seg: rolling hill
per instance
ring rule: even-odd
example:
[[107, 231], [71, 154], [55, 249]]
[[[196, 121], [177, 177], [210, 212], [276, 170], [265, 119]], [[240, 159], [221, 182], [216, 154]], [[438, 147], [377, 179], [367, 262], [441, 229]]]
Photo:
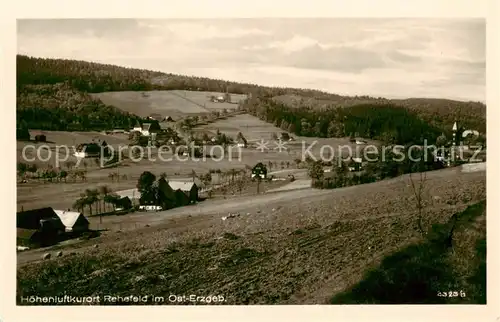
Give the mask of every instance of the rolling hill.
[[118, 107], [122, 110], [142, 117], [146, 117], [153, 113], [157, 113], [164, 116], [169, 115], [173, 117], [180, 117], [187, 114], [205, 114], [213, 111], [227, 109], [227, 110], [237, 108], [239, 102], [244, 100], [247, 96], [239, 94], [231, 94], [231, 102], [211, 102], [210, 96], [219, 96], [225, 94], [218, 92], [190, 91], [178, 90], [156, 90], [147, 92], [133, 91], [107, 92], [92, 94], [91, 95], [106, 104]]
[[[78, 110], [78, 113], [85, 116], [78, 124], [90, 123], [85, 120], [91, 119], [92, 129], [99, 127], [108, 127], [114, 124], [95, 125], [102, 121], [103, 116], [95, 114], [95, 109], [79, 109], [74, 107], [80, 103], [78, 98], [65, 99], [66, 105], [51, 101], [54, 96], [66, 95], [53, 93], [62, 90], [60, 84], [64, 84], [64, 90], [69, 90], [85, 98], [85, 105], [103, 106], [116, 106], [107, 110], [119, 118], [125, 117], [130, 120], [117, 122], [121, 127], [133, 120], [133, 116], [121, 113], [118, 109], [143, 116], [148, 114], [166, 110], [176, 113], [202, 113], [207, 110], [227, 108], [231, 104], [223, 103], [211, 103], [207, 97], [214, 93], [232, 93], [234, 104], [243, 99], [245, 94], [252, 98], [250, 105], [262, 105], [273, 101], [287, 107], [310, 111], [311, 116], [317, 111], [331, 111], [339, 108], [348, 109], [361, 105], [398, 107], [407, 111], [439, 132], [449, 133], [452, 125], [456, 121], [465, 128], [475, 129], [484, 134], [486, 129], [486, 106], [478, 102], [463, 102], [441, 99], [427, 99], [413, 98], [402, 100], [393, 100], [363, 96], [350, 97], [308, 89], [270, 87], [200, 77], [177, 75], [154, 71], [120, 67], [112, 65], [70, 60], [36, 58], [18, 55], [17, 62], [18, 116], [20, 111], [29, 110], [23, 115], [31, 127], [39, 127], [52, 123], [65, 130], [65, 125], [58, 124], [58, 120], [70, 111]], [[45, 117], [42, 123], [35, 121], [33, 109]], [[76, 126], [80, 130], [88, 125]], [[49, 110], [58, 110], [65, 111], [55, 113]], [[324, 128], [320, 131], [327, 134], [328, 130]], [[328, 127], [324, 121], [322, 127]], [[419, 123], [417, 119], [411, 123]]]

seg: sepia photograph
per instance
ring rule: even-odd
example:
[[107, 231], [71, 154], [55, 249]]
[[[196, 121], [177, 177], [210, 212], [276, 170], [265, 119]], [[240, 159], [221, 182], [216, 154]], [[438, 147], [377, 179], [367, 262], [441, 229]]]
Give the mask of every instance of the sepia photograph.
[[219, 18], [27, 18], [15, 18], [15, 61], [16, 187], [16, 215], [15, 294], [8, 295], [17, 307], [36, 306], [270, 306], [421, 305], [490, 305], [487, 283], [487, 104], [487, 17], [235, 17]]

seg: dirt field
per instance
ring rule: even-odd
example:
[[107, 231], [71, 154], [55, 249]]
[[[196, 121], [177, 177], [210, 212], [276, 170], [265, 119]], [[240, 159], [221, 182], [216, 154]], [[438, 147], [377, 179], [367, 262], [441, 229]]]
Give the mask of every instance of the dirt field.
[[236, 109], [238, 101], [246, 99], [244, 95], [235, 94], [231, 94], [232, 103], [216, 103], [209, 101], [212, 95], [217, 96], [225, 94], [221, 93], [173, 90], [171, 91], [155, 91], [139, 92], [135, 91], [121, 92], [105, 92], [92, 95], [102, 100], [105, 104], [115, 106], [125, 111], [144, 117], [148, 116], [153, 113], [157, 113], [161, 115], [169, 115], [173, 117], [180, 117], [189, 114], [201, 114], [208, 113], [214, 110], [231, 109]]
[[[378, 266], [384, 258], [420, 241], [421, 237], [416, 228], [415, 205], [407, 175], [375, 183], [332, 190], [307, 189], [204, 202], [197, 205], [153, 213], [139, 213], [123, 217], [123, 220], [140, 222], [143, 227], [129, 232], [113, 233], [77, 245], [60, 247], [64, 253], [75, 252], [74, 256], [65, 256], [37, 264], [23, 265], [41, 257], [46, 250], [30, 251], [18, 254], [18, 295], [100, 295], [112, 293], [116, 295], [147, 294], [167, 297], [171, 294], [219, 294], [225, 297], [225, 304], [313, 304], [328, 303], [333, 296], [344, 291], [364, 278], [365, 272]], [[446, 169], [428, 173], [425, 191], [426, 205], [422, 222], [425, 227], [446, 222], [452, 214], [463, 211], [467, 206], [486, 199], [485, 172], [463, 173], [456, 169]], [[223, 221], [229, 212], [241, 215]], [[391, 281], [401, 287], [399, 281]]]

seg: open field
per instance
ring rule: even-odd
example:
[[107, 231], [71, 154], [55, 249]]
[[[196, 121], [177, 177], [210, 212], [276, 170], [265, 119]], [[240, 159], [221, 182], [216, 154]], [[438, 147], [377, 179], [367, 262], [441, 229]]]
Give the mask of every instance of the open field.
[[[265, 122], [254, 116], [247, 114], [239, 114], [226, 119], [218, 120], [209, 124], [196, 127], [193, 132], [207, 132], [213, 135], [218, 130], [234, 138], [235, 138], [240, 131], [250, 144], [250, 147], [256, 148], [258, 143], [262, 140], [267, 144], [264, 155], [271, 155], [279, 150], [276, 143], [272, 138], [273, 133], [278, 135], [285, 131], [276, 127], [272, 124]], [[350, 149], [355, 154], [357, 150], [362, 155], [364, 145], [359, 145], [349, 142], [349, 138], [324, 138], [296, 136], [292, 134], [296, 141], [283, 142], [284, 146], [282, 153], [290, 155], [291, 160], [297, 158], [301, 158], [303, 151], [309, 150], [315, 156], [320, 156], [322, 152], [326, 157], [330, 151], [333, 151], [333, 155], [339, 155], [339, 150], [342, 155], [346, 155]], [[379, 146], [380, 142], [373, 140], [365, 140], [369, 145]], [[323, 147], [323, 152], [320, 151]]]
[[[141, 173], [147, 170], [157, 175], [165, 172], [170, 179], [190, 177], [192, 169], [200, 175], [212, 170], [243, 169], [247, 166], [251, 167], [259, 162], [263, 162], [267, 165], [270, 160], [275, 164], [271, 171], [281, 170], [282, 162], [284, 167], [295, 167], [294, 159], [301, 158], [302, 145], [300, 143], [285, 145], [288, 150], [279, 151], [274, 149], [277, 147], [270, 142], [267, 149], [262, 152], [253, 146], [246, 148], [231, 147], [231, 160], [227, 152], [221, 160], [221, 150], [217, 148], [212, 149], [215, 159], [210, 158], [195, 160], [174, 157], [171, 153], [163, 153], [161, 159], [157, 154], [157, 149], [150, 150], [152, 157], [149, 161], [147, 157], [137, 162], [126, 160], [117, 167], [109, 168], [101, 168], [91, 159], [87, 159], [79, 164], [79, 169], [87, 169], [86, 181], [47, 183], [32, 181], [17, 186], [17, 202], [18, 210], [50, 206], [56, 209], [65, 209], [70, 208], [74, 202], [85, 189], [91, 189], [103, 185], [107, 185], [115, 191], [134, 188]], [[129, 143], [126, 134], [108, 135], [96, 132], [65, 132], [45, 131], [52, 159], [45, 159], [50, 152], [40, 149], [40, 155], [45, 161], [38, 160], [32, 161], [42, 168], [49, 164], [55, 167], [55, 147], [65, 145], [72, 147], [80, 143], [89, 142], [93, 140], [104, 140], [116, 149]], [[240, 131], [247, 137], [251, 144], [260, 139], [270, 140], [271, 133], [281, 131], [271, 125], [245, 113], [224, 120], [220, 120], [210, 125], [199, 127], [203, 129], [211, 129], [215, 132], [217, 128], [228, 135], [235, 136]], [[22, 152], [24, 147], [35, 142], [17, 142], [17, 148], [18, 162], [33, 163], [22, 160]], [[347, 139], [320, 139], [327, 142], [348, 144]], [[120, 181], [112, 182], [108, 175], [116, 171], [120, 176]], [[33, 150], [27, 150], [26, 157], [31, 158], [36, 156]], [[64, 160], [66, 156], [64, 149], [60, 149], [59, 159]], [[67, 161], [76, 161], [75, 157], [69, 156]], [[317, 153], [319, 149], [319, 144], [312, 150]], [[35, 147], [40, 147], [43, 143], [37, 143]], [[32, 136], [39, 132], [33, 131]], [[288, 175], [283, 173], [283, 178]]]
[[[18, 254], [18, 296], [39, 295], [105, 295], [153, 294], [166, 297], [170, 294], [207, 294], [224, 295], [226, 304], [298, 304], [329, 303], [334, 295], [342, 294], [370, 276], [364, 274], [380, 265], [386, 257], [423, 242], [416, 228], [416, 210], [407, 175], [375, 183], [332, 190], [306, 189], [213, 201], [157, 213], [135, 213], [122, 219], [142, 224], [142, 228], [110, 234], [75, 245], [59, 247], [64, 253], [75, 252], [73, 256], [65, 256], [40, 263], [24, 264], [39, 259], [45, 250], [30, 251]], [[445, 224], [451, 216], [486, 198], [485, 172], [464, 173], [456, 169], [445, 169], [428, 173], [425, 188], [426, 205], [423, 215], [423, 226], [429, 228], [433, 224]], [[449, 300], [458, 303], [473, 303], [478, 301], [476, 285], [465, 285], [466, 277], [477, 277], [472, 268], [461, 264], [459, 272], [455, 272], [439, 285], [431, 284], [426, 275], [414, 282], [427, 284], [424, 293], [412, 293], [414, 289], [402, 276], [393, 276], [393, 280], [379, 279], [379, 289], [399, 289], [399, 294], [378, 301], [384, 303], [395, 301], [407, 301], [413, 296], [413, 303], [440, 303], [444, 300], [434, 295], [444, 285], [467, 291], [470, 297]], [[468, 233], [469, 224], [479, 228], [485, 224], [484, 209], [482, 213], [463, 224], [457, 233], [470, 237], [468, 242], [457, 240], [457, 249], [469, 255], [470, 246], [480, 235]], [[446, 252], [434, 259], [445, 262], [433, 267], [452, 270], [450, 263], [459, 259], [452, 254]], [[418, 268], [410, 255], [406, 261], [408, 274]], [[221, 217], [229, 213], [239, 212], [240, 216], [222, 221]], [[372, 301], [368, 295], [358, 301], [366, 303]]]
[[[43, 133], [47, 137], [47, 142], [42, 142], [38, 143], [25, 141], [16, 141], [17, 162], [34, 163], [38, 166], [43, 167], [50, 165], [55, 166], [57, 158], [62, 161], [67, 157], [67, 161], [77, 162], [77, 158], [73, 156], [74, 148], [81, 143], [89, 143], [93, 140], [96, 142], [105, 140], [109, 145], [116, 149], [121, 145], [126, 145], [128, 142], [128, 135], [124, 134], [117, 134], [109, 135], [98, 132], [77, 132], [55, 131], [47, 131], [31, 130], [30, 133], [32, 138], [39, 134]], [[92, 160], [87, 160], [86, 163], [90, 164]], [[67, 152], [64, 147], [69, 147]], [[36, 151], [40, 151], [38, 156]], [[47, 149], [42, 148], [46, 145]], [[24, 148], [24, 157], [23, 155]]]
[[224, 93], [172, 90], [170, 91], [150, 91], [142, 92], [136, 91], [108, 92], [93, 94], [92, 95], [98, 98], [107, 105], [111, 105], [128, 112], [144, 117], [146, 117], [153, 113], [157, 113], [164, 116], [169, 115], [173, 117], [181, 117], [188, 114], [203, 114], [218, 110], [227, 109], [236, 109], [238, 101], [246, 99], [246, 95], [231, 94], [232, 103], [215, 103], [210, 100], [211, 95], [217, 96], [224, 95]]

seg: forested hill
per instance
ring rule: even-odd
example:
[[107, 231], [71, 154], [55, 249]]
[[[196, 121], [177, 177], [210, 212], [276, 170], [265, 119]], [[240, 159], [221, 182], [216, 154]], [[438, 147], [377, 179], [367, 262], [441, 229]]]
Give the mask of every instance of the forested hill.
[[26, 85], [41, 84], [53, 84], [67, 82], [75, 89], [86, 92], [93, 93], [112, 91], [127, 91], [134, 90], [143, 91], [156, 89], [161, 90], [186, 90], [220, 92], [228, 92], [238, 94], [246, 94], [251, 93], [257, 96], [270, 97], [287, 94], [298, 94], [313, 97], [330, 96], [339, 96], [315, 90], [259, 86], [261, 85], [254, 84], [233, 82], [224, 80], [201, 77], [180, 75], [148, 70], [121, 67], [113, 65], [74, 60], [38, 58], [21, 55], [17, 55], [17, 84], [19, 89]]
[[[259, 102], [268, 106], [274, 102], [273, 109], [279, 108], [288, 113], [300, 113], [300, 119], [309, 119], [307, 127], [318, 127], [317, 120], [318, 111], [331, 110], [324, 115], [332, 115], [339, 108], [351, 110], [351, 120], [357, 119], [346, 125], [344, 120], [335, 121], [347, 131], [363, 132], [363, 113], [368, 109], [370, 115], [374, 116], [380, 113], [388, 112], [404, 124], [429, 124], [428, 131], [449, 133], [455, 120], [465, 128], [475, 129], [485, 134], [486, 128], [486, 106], [478, 102], [464, 102], [440, 99], [419, 99], [393, 100], [364, 96], [345, 96], [307, 89], [271, 87], [201, 77], [177, 75], [154, 71], [121, 67], [112, 65], [73, 60], [36, 58], [18, 55], [17, 60], [18, 120], [22, 116], [31, 128], [72, 129], [82, 130], [115, 127], [125, 127], [130, 123], [134, 124], [136, 116], [125, 113], [116, 108], [104, 105], [101, 101], [92, 98], [86, 93], [93, 93], [110, 91], [185, 90], [238, 93], [248, 94]], [[392, 120], [382, 126], [385, 134], [371, 132], [378, 130], [366, 130], [373, 136], [399, 136], [389, 127], [396, 123]], [[320, 121], [323, 135], [328, 135], [328, 122], [323, 115]], [[341, 132], [333, 130], [333, 124], [329, 134]], [[394, 108], [401, 108], [409, 112], [394, 110]], [[385, 107], [377, 112], [373, 109], [379, 107]], [[299, 120], [296, 127], [300, 127], [303, 122]], [[413, 120], [404, 121], [405, 117]], [[311, 135], [315, 132], [306, 130]], [[351, 124], [361, 124], [356, 127]]]

